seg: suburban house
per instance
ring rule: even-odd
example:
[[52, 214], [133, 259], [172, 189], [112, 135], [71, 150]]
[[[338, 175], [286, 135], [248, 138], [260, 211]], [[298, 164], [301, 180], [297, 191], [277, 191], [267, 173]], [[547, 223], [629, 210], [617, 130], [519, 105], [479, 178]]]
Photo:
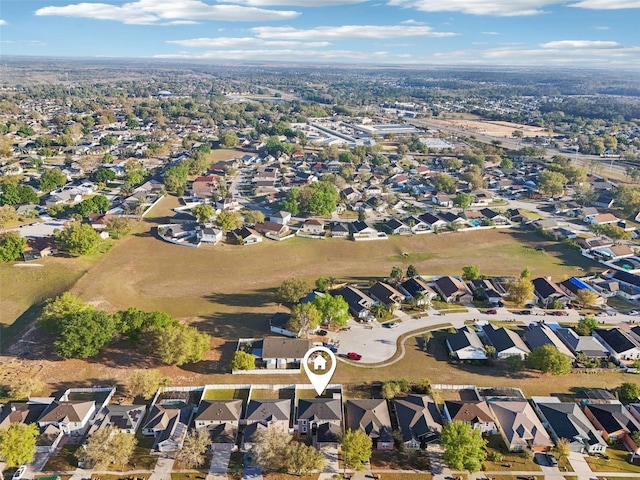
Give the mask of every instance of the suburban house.
[[323, 398], [299, 399], [297, 409], [297, 414], [296, 423], [299, 433], [305, 435], [311, 433], [314, 445], [322, 444], [326, 446], [333, 445], [337, 446], [338, 441], [338, 437], [342, 431], [342, 404], [338, 395], [338, 398]]
[[569, 439], [571, 451], [592, 454], [605, 452], [607, 445], [599, 432], [586, 416], [575, 402], [562, 402], [556, 397], [533, 397], [534, 407], [555, 443], [561, 438]]
[[371, 315], [370, 310], [375, 305], [376, 301], [372, 298], [355, 287], [347, 286], [337, 292], [338, 295], [342, 296], [349, 306], [349, 311], [356, 319], [363, 320], [369, 319]]
[[193, 410], [192, 406], [171, 406], [153, 405], [150, 411], [142, 431], [143, 435], [155, 437], [154, 448], [161, 452], [166, 452], [175, 451], [181, 448], [187, 433], [188, 425], [190, 421]]
[[547, 278], [540, 277], [533, 280], [534, 292], [540, 303], [546, 307], [548, 307], [554, 302], [558, 302], [564, 305], [570, 302], [571, 298], [554, 282]]
[[89, 422], [93, 417], [96, 412], [95, 402], [91, 401], [60, 401], [56, 400], [51, 403], [38, 420], [38, 426], [42, 429], [52, 425], [58, 428], [64, 435], [79, 436], [83, 435], [87, 430], [89, 426]]
[[527, 328], [523, 335], [524, 340], [531, 350], [546, 345], [552, 345], [562, 353], [574, 361], [575, 357], [573, 353], [563, 342], [550, 327], [543, 323], [531, 323]]
[[435, 280], [434, 285], [436, 290], [445, 302], [450, 303], [468, 303], [472, 302], [473, 298], [472, 294], [467, 285], [463, 281], [451, 276], [442, 276]]
[[504, 215], [493, 210], [489, 208], [484, 208], [479, 211], [487, 221], [488, 220], [492, 222], [496, 225], [509, 225], [510, 223], [509, 219]]
[[291, 313], [279, 312], [271, 316], [269, 320], [270, 332], [280, 334], [289, 337], [295, 338], [299, 336], [300, 331], [296, 332], [289, 330], [288, 327], [289, 320], [291, 319]]
[[427, 225], [430, 230], [433, 230], [446, 227], [447, 226], [447, 222], [436, 216], [430, 213], [422, 213], [418, 218], [426, 225]]
[[497, 350], [495, 354], [497, 358], [502, 359], [512, 356], [519, 356], [523, 359], [530, 351], [524, 342], [518, 334], [512, 330], [503, 327], [497, 328], [490, 324], [482, 326], [482, 330], [487, 344], [493, 346]]
[[104, 416], [99, 428], [114, 427], [125, 433], [135, 434], [141, 425], [147, 409], [146, 405], [108, 405], [103, 408]]
[[404, 293], [416, 300], [418, 305], [429, 305], [433, 299], [437, 297], [437, 293], [430, 287], [426, 283], [426, 282], [419, 277], [414, 277], [408, 279], [401, 283], [399, 289]]
[[195, 415], [194, 423], [197, 430], [205, 429], [209, 432], [209, 436], [213, 449], [235, 446], [242, 409], [242, 400], [238, 399], [234, 400], [202, 400]]
[[589, 359], [606, 359], [609, 355], [608, 351], [594, 336], [579, 336], [572, 328], [560, 328], [553, 330], [557, 335], [568, 347], [574, 354], [574, 355], [580, 353], [584, 355]]
[[460, 360], [487, 360], [487, 354], [484, 346], [482, 342], [474, 329], [468, 326], [466, 326], [457, 330], [455, 334], [447, 335], [446, 344], [451, 356]]
[[640, 358], [640, 345], [628, 334], [617, 328], [611, 329], [595, 329], [591, 334], [601, 342], [604, 347], [608, 349], [609, 354], [619, 362], [632, 361]]
[[270, 221], [263, 221], [265, 222], [258, 223], [254, 225], [254, 230], [257, 232], [269, 237], [269, 236], [282, 237], [288, 234], [290, 230], [287, 224], [283, 224]]
[[206, 428], [212, 425], [218, 425], [224, 423], [229, 423], [237, 428], [239, 424], [242, 407], [242, 400], [202, 400], [195, 415], [194, 424], [196, 429]]
[[398, 425], [405, 447], [409, 449], [416, 449], [425, 448], [427, 444], [438, 440], [442, 429], [442, 419], [439, 411], [432, 397], [428, 395], [418, 395], [412, 394], [394, 400], [394, 408]]
[[221, 230], [217, 228], [211, 227], [207, 227], [198, 231], [197, 234], [198, 240], [204, 243], [209, 243], [215, 245], [223, 239], [223, 234]]
[[431, 227], [426, 223], [416, 216], [411, 216], [406, 218], [404, 223], [410, 227], [412, 233], [417, 234], [427, 233], [431, 232]]
[[256, 244], [262, 242], [262, 236], [258, 232], [251, 228], [244, 226], [237, 229], [232, 231], [232, 232], [236, 239], [237, 243], [243, 245], [247, 245]]
[[300, 230], [302, 233], [312, 235], [324, 236], [325, 232], [325, 224], [323, 220], [319, 219], [312, 218], [306, 220]]
[[403, 222], [397, 219], [392, 217], [384, 223], [384, 227], [388, 233], [398, 235], [407, 235], [412, 233], [411, 227]]
[[211, 198], [216, 192], [218, 187], [218, 183], [222, 178], [218, 175], [207, 175], [198, 177], [192, 182], [191, 189], [192, 195], [199, 198], [206, 199]]
[[348, 226], [343, 223], [339, 222], [331, 222], [329, 225], [330, 236], [338, 238], [344, 238], [348, 237], [350, 233]]
[[[580, 290], [587, 290], [592, 292], [597, 293], [594, 289], [585, 283], [581, 280], [575, 277], [572, 277], [568, 279], [558, 284], [558, 285], [568, 296], [572, 298], [576, 296]], [[594, 305], [602, 305], [606, 303], [606, 299], [603, 295], [598, 295], [596, 301], [595, 299]]]
[[369, 295], [383, 304], [388, 307], [397, 308], [400, 306], [405, 297], [405, 296], [389, 284], [378, 281], [368, 290]]
[[497, 425], [499, 431], [509, 451], [522, 451], [528, 449], [533, 452], [539, 452], [548, 451], [554, 444], [530, 404], [526, 401], [491, 401], [489, 404]]
[[588, 403], [584, 405], [584, 412], [586, 416], [600, 432], [606, 442], [609, 438], [622, 441], [631, 452], [636, 452], [638, 447], [632, 439], [631, 434], [640, 430], [640, 423], [619, 401], [613, 401], [610, 403]]
[[444, 402], [443, 412], [444, 417], [448, 422], [459, 421], [466, 423], [476, 429], [480, 429], [483, 433], [494, 434], [498, 433], [496, 425], [490, 409], [486, 401], [447, 401]]
[[30, 402], [9, 402], [0, 408], [0, 430], [8, 428], [12, 423], [25, 423], [23, 424], [35, 423], [39, 419], [49, 406], [49, 403]]
[[345, 413], [346, 415], [346, 427], [354, 431], [359, 430], [364, 431], [371, 439], [373, 443], [373, 448], [377, 450], [393, 450], [394, 444], [392, 426], [387, 401], [383, 399], [355, 399], [346, 401]]
[[362, 221], [355, 221], [350, 224], [351, 228], [351, 235], [354, 240], [362, 240], [379, 238], [380, 236], [378, 231], [374, 228]]
[[257, 431], [265, 429], [277, 429], [283, 431], [288, 432], [290, 428], [290, 419], [292, 403], [290, 399], [256, 399], [249, 402], [245, 416], [245, 421], [246, 425], [243, 431], [241, 448], [246, 451], [251, 448], [253, 437]]
[[469, 282], [475, 298], [486, 300], [492, 304], [497, 304], [502, 301], [503, 295], [507, 293], [504, 288], [498, 282], [494, 282], [490, 279], [479, 279]]
[[259, 356], [264, 361], [266, 369], [283, 369], [295, 367], [299, 367], [302, 360], [312, 344], [311, 339], [271, 337], [266, 337], [258, 343], [262, 345], [254, 345], [254, 348], [260, 349]]

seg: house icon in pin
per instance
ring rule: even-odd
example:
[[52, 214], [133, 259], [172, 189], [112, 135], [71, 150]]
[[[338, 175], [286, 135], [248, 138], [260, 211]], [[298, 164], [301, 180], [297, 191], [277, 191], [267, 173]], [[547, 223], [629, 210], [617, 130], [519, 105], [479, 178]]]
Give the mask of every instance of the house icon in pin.
[[327, 361], [323, 356], [318, 354], [312, 360], [313, 370], [325, 370], [327, 367]]

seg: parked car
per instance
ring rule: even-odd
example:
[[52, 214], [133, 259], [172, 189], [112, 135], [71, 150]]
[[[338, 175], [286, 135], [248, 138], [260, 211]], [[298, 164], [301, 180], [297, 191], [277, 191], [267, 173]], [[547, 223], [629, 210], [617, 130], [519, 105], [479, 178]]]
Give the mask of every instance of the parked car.
[[355, 360], [361, 360], [362, 356], [359, 354], [355, 352], [350, 352], [346, 355], [348, 359]]
[[531, 310], [521, 310], [519, 313], [522, 315], [531, 315]]
[[546, 456], [550, 465], [554, 467], [558, 465], [558, 464], [557, 460], [553, 454], [549, 453], [548, 452]]
[[24, 464], [17, 469], [12, 478], [12, 480], [19, 480], [24, 479], [24, 475], [26, 474], [27, 468]]
[[486, 314], [494, 315], [498, 313], [496, 309], [490, 309], [486, 311]]
[[554, 311], [550, 313], [550, 315], [555, 316], [562, 316], [569, 315], [565, 312], [561, 311]]
[[317, 330], [316, 333], [319, 336], [325, 336], [329, 333], [326, 330], [320, 329], [321, 330]]
[[640, 311], [634, 310], [630, 310], [632, 311], [627, 312], [627, 315], [633, 316], [637, 316], [640, 315]]
[[397, 322], [390, 322], [383, 325], [387, 327], [388, 328], [395, 328], [399, 326], [399, 323]]

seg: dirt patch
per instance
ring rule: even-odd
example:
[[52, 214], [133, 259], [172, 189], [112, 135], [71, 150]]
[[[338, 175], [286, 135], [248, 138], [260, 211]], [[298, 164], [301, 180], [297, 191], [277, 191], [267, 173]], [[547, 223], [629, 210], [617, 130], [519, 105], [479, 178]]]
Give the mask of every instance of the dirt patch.
[[523, 136], [544, 136], [548, 135], [548, 130], [540, 127], [501, 121], [476, 120], [468, 119], [453, 119], [445, 120], [432, 118], [428, 121], [435, 124], [439, 124], [445, 127], [450, 127], [465, 130], [471, 133], [476, 133], [503, 138], [506, 137], [511, 137], [515, 130], [519, 130], [523, 132]]

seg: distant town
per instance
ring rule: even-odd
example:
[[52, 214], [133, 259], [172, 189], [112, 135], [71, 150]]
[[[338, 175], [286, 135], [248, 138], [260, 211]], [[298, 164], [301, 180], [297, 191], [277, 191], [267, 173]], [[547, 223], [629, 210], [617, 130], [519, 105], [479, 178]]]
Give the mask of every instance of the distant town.
[[[137, 478], [160, 480], [267, 478], [343, 479], [632, 478], [640, 475], [640, 162], [640, 92], [633, 76], [613, 75], [605, 88], [583, 71], [470, 70], [334, 69], [263, 66], [259, 76], [248, 66], [219, 67], [62, 61], [56, 66], [13, 58], [4, 63], [0, 94], [0, 464], [6, 478], [67, 480]], [[326, 346], [339, 359], [332, 381], [319, 396], [303, 374], [305, 354], [314, 346]]]

